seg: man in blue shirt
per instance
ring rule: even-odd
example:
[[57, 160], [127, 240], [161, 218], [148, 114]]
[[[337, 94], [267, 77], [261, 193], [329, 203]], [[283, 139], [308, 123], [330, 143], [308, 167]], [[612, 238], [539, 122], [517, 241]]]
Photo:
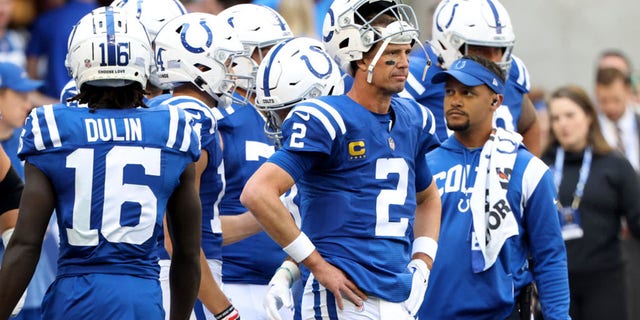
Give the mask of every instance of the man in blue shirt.
[[[540, 301], [545, 319], [568, 319], [569, 293], [566, 254], [560, 228], [556, 203], [557, 196], [551, 173], [541, 160], [532, 155], [521, 143], [521, 136], [513, 132], [495, 128], [492, 123], [493, 113], [503, 101], [504, 79], [498, 66], [487, 59], [475, 56], [466, 56], [453, 63], [449, 69], [434, 75], [432, 82], [445, 84], [444, 111], [448, 128], [455, 133], [426, 157], [439, 191], [443, 205], [438, 257], [433, 266], [425, 299], [418, 315], [420, 319], [520, 319], [516, 298], [534, 280], [540, 293]], [[527, 262], [530, 256], [533, 266]]]

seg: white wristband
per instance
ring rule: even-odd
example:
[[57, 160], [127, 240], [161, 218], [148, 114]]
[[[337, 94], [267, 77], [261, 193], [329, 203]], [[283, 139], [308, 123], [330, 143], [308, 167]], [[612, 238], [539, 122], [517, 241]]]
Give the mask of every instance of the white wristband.
[[424, 236], [414, 239], [412, 247], [412, 251], [411, 256], [418, 252], [423, 253], [431, 257], [433, 261], [435, 261], [437, 249], [438, 249], [438, 245], [436, 241], [432, 238]]
[[307, 237], [305, 233], [301, 232], [297, 238], [283, 249], [292, 259], [299, 263], [303, 260], [307, 258], [315, 249], [315, 247], [308, 237]]
[[2, 233], [2, 241], [5, 248], [5, 250], [8, 246], [10, 240], [14, 231], [14, 228], [9, 228]]

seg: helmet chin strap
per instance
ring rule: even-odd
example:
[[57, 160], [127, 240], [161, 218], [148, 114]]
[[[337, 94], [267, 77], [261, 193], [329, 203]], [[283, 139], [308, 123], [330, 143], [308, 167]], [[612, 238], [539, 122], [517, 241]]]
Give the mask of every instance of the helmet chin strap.
[[416, 42], [419, 46], [423, 52], [427, 60], [421, 77], [421, 81], [424, 82], [426, 78], [426, 75], [428, 70], [432, 64], [432, 62], [428, 54], [424, 45], [418, 40], [416, 40]]
[[371, 62], [368, 67], [367, 72], [368, 72], [367, 77], [367, 81], [370, 85], [372, 82], [373, 71], [375, 66], [375, 65], [378, 61], [386, 48], [391, 41], [391, 37], [387, 37], [383, 42], [379, 48]]

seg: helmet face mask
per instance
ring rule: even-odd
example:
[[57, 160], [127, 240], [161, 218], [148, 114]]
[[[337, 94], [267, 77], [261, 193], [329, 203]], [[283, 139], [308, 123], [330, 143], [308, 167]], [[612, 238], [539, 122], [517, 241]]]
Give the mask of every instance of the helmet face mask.
[[68, 40], [68, 52], [65, 60], [65, 64], [79, 89], [86, 83], [96, 86], [120, 87], [136, 81], [145, 89], [153, 61], [153, 57], [150, 43], [144, 27], [136, 18], [120, 10], [109, 7], [100, 7], [85, 15], [73, 28]]
[[[418, 42], [419, 30], [416, 16], [411, 6], [404, 4], [399, 0], [381, 0], [377, 1], [365, 0], [335, 0], [331, 6], [324, 19], [322, 40], [328, 53], [335, 59], [341, 70], [353, 77], [354, 73], [351, 62], [360, 60], [377, 43], [390, 39], [389, 43], [395, 43], [396, 39], [403, 38], [409, 36]], [[403, 23], [394, 25], [400, 27], [391, 32], [386, 28], [394, 21], [402, 21]]]
[[443, 68], [448, 69], [454, 61], [469, 53], [468, 46], [498, 47], [502, 49], [502, 60], [497, 62], [507, 76], [511, 65], [511, 55], [515, 42], [515, 36], [509, 15], [501, 3], [496, 0], [487, 1], [475, 0], [443, 0], [438, 6], [434, 13], [432, 30], [433, 38], [431, 42], [439, 57], [440, 62]]
[[317, 40], [305, 37], [300, 37], [282, 42], [274, 47], [267, 55], [260, 65], [256, 80], [256, 108], [267, 113], [267, 119], [265, 126], [265, 132], [267, 136], [274, 140], [275, 144], [279, 145], [282, 137], [281, 128], [282, 121], [291, 107], [303, 100], [328, 95], [338, 95], [343, 93], [344, 87], [341, 74], [336, 64], [324, 50], [322, 44]]
[[233, 101], [237, 78], [232, 69], [238, 58], [242, 56], [244, 50], [233, 29], [225, 22], [213, 15], [204, 13], [190, 13], [174, 19], [166, 24], [159, 32], [154, 42], [158, 76], [161, 85], [171, 87], [181, 83], [192, 83], [217, 101], [219, 107], [226, 107]]
[[[238, 86], [245, 90], [255, 90], [255, 79], [259, 64], [264, 54], [262, 49], [269, 48], [284, 40], [293, 38], [293, 34], [290, 28], [282, 16], [276, 11], [269, 7], [263, 5], [249, 4], [238, 4], [224, 10], [217, 16], [232, 26], [244, 48], [244, 54], [250, 59], [243, 59], [239, 60], [234, 68], [235, 74], [241, 77], [237, 82]], [[253, 54], [257, 52], [259, 60], [253, 59]]]

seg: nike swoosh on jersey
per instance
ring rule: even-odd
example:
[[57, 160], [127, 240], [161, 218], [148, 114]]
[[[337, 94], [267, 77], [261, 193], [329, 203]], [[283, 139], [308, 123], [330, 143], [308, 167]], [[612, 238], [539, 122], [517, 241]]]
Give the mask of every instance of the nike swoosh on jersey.
[[302, 120], [307, 121], [310, 119], [310, 114], [308, 113], [299, 112], [295, 112]]

